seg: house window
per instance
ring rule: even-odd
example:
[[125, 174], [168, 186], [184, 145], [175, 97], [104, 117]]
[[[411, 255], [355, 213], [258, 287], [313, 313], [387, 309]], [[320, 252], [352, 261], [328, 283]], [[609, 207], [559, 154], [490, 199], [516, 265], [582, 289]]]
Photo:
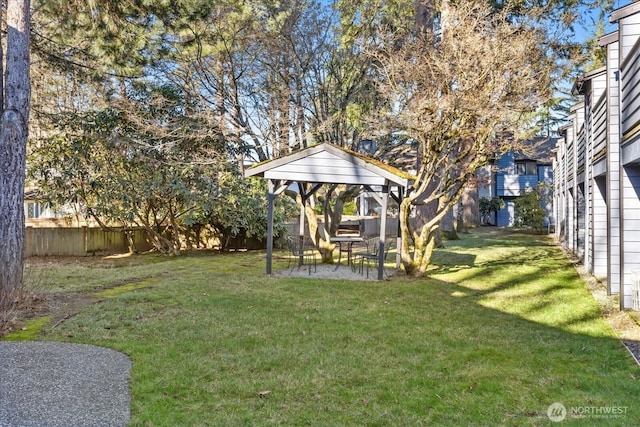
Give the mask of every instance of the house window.
[[34, 202], [27, 202], [27, 209], [26, 216], [28, 219], [32, 219], [39, 218], [40, 214], [40, 207], [38, 203]]
[[516, 174], [521, 175], [537, 175], [537, 163], [534, 161], [519, 161], [521, 162], [516, 162]]

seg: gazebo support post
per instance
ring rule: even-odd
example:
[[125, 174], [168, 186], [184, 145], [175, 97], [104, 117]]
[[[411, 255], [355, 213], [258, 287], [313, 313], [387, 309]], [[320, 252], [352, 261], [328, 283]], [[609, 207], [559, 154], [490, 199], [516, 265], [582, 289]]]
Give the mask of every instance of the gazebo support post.
[[382, 188], [382, 198], [380, 220], [381, 218], [380, 233], [380, 237], [378, 255], [378, 280], [383, 280], [384, 270], [385, 247], [386, 231], [387, 206], [388, 204], [389, 186], [385, 184]]
[[[400, 269], [401, 263], [401, 253], [402, 237], [400, 220], [400, 216], [398, 215], [397, 233], [396, 242], [396, 269]], [[391, 195], [397, 203], [399, 208], [401, 204], [404, 197], [404, 188], [398, 186], [398, 194], [397, 199], [391, 192]]]
[[289, 181], [268, 179], [268, 192], [267, 197], [268, 201], [267, 224], [267, 245], [266, 274], [271, 276], [272, 272], [273, 239], [274, 208], [274, 204], [276, 197], [285, 191], [287, 187], [291, 182]]
[[275, 199], [277, 196], [275, 193], [275, 185], [272, 180], [268, 180], [268, 201], [267, 224], [267, 250], [266, 259], [266, 274], [271, 276], [272, 272], [272, 264], [273, 242], [274, 203]]
[[304, 193], [303, 186], [299, 184], [301, 195], [301, 204], [299, 222], [299, 245], [300, 251], [299, 262], [299, 266], [302, 266], [304, 259], [304, 244], [305, 224], [306, 216], [305, 209], [307, 197]]

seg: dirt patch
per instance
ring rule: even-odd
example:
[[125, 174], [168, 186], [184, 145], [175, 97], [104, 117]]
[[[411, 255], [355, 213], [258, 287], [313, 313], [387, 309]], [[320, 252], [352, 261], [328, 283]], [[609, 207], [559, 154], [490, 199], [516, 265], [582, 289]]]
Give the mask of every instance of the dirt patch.
[[[89, 291], [62, 293], [23, 292], [14, 300], [11, 308], [4, 313], [0, 312], [0, 338], [26, 327], [27, 323], [35, 319], [47, 316], [50, 320], [43, 329], [53, 329], [75, 315], [87, 306], [120, 294], [121, 292], [117, 292], [118, 288], [127, 288], [122, 291], [126, 292], [150, 286], [155, 282], [148, 277], [115, 283], [107, 287], [102, 286]], [[108, 295], [104, 293], [111, 290], [115, 291]]]
[[40, 293], [23, 291], [16, 294], [9, 303], [10, 307], [7, 309], [0, 309], [0, 337], [20, 327], [27, 320], [48, 314], [50, 310], [50, 302], [48, 296]]
[[32, 292], [27, 292], [15, 300], [12, 308], [0, 315], [0, 338], [24, 327], [27, 322], [40, 317], [49, 316], [51, 320], [44, 328], [53, 328], [73, 316], [85, 307], [98, 301], [96, 297], [82, 293], [58, 294], [48, 294]]
[[139, 257], [126, 255], [120, 256], [114, 255], [105, 257], [95, 256], [78, 257], [72, 256], [46, 256], [30, 257], [25, 259], [25, 268], [32, 266], [46, 266], [77, 265], [95, 268], [113, 268], [121, 266], [130, 266], [141, 265], [148, 262], [147, 260]]
[[[53, 256], [31, 257], [25, 259], [25, 290], [21, 292], [11, 299], [9, 310], [0, 310], [0, 338], [8, 334], [25, 328], [27, 323], [35, 319], [48, 316], [52, 319], [44, 328], [54, 328], [83, 309], [87, 306], [109, 297], [98, 293], [125, 286], [132, 286], [136, 288], [149, 286], [140, 282], [147, 281], [154, 277], [141, 277], [129, 280], [115, 281], [106, 286], [101, 286], [94, 289], [72, 292], [48, 292], [39, 284], [44, 280], [39, 276], [46, 275], [49, 270], [61, 266], [78, 266], [90, 268], [107, 269], [122, 267], [129, 267], [164, 261], [166, 258], [160, 255], [156, 256], [150, 255], [141, 256], [126, 254], [121, 255], [76, 257], [72, 256]], [[202, 256], [205, 256], [204, 250]]]

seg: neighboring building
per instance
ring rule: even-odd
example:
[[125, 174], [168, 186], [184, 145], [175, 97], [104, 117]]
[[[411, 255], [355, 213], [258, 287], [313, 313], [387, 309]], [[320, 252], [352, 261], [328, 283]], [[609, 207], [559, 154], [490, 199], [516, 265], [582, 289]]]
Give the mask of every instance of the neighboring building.
[[[550, 189], [553, 183], [553, 177], [551, 153], [556, 144], [556, 138], [538, 138], [526, 142], [522, 151], [506, 153], [478, 172], [478, 196], [487, 198], [500, 197], [505, 202], [505, 208], [497, 212], [496, 217], [490, 219], [491, 225], [504, 226], [510, 226], [514, 225], [515, 199], [525, 193], [528, 189], [537, 190], [541, 184], [546, 184]], [[544, 226], [554, 224], [552, 202], [552, 198], [548, 197], [543, 206], [547, 212]]]
[[73, 206], [67, 206], [62, 209], [56, 209], [48, 203], [42, 201], [42, 199], [39, 195], [37, 189], [33, 188], [25, 188], [24, 203], [25, 225], [28, 227], [79, 227], [93, 225], [97, 225], [92, 221], [87, 221], [78, 217], [75, 213]]
[[618, 30], [601, 38], [600, 45], [606, 52], [605, 66], [587, 73], [577, 80], [573, 89], [574, 94], [582, 97], [582, 101], [574, 106], [571, 112], [570, 124], [563, 128], [554, 159], [554, 206], [559, 225], [556, 230], [559, 241], [583, 260], [586, 271], [606, 280], [609, 294], [620, 294], [620, 308], [640, 308], [640, 291], [634, 291], [634, 273], [640, 274], [640, 78], [640, 4], [635, 2], [611, 12], [610, 22], [618, 25]]
[[58, 216], [48, 203], [43, 203], [38, 196], [37, 190], [33, 189], [26, 189], [24, 197], [24, 206], [25, 220], [30, 221], [28, 220], [57, 218]]

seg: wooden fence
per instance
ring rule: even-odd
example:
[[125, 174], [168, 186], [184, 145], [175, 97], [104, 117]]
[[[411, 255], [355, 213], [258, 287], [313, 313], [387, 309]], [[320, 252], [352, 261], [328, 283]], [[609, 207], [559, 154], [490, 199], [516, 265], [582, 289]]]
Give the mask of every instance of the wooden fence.
[[[96, 227], [88, 227], [74, 228], [70, 227], [38, 228], [27, 227], [25, 233], [25, 256], [80, 256], [103, 255], [129, 252], [129, 242], [124, 231], [115, 230], [106, 231]], [[147, 242], [145, 230], [127, 231], [134, 242], [135, 248], [139, 251], [145, 251], [151, 249], [151, 245]]]
[[[103, 255], [128, 252], [129, 248], [128, 240], [125, 232], [118, 230], [106, 231], [96, 227], [33, 227], [27, 226], [25, 233], [25, 256], [80, 256]], [[137, 250], [141, 252], [152, 249], [146, 238], [145, 230], [128, 231]], [[380, 218], [372, 217], [364, 220], [363, 236], [375, 235], [379, 233]], [[243, 241], [229, 243], [230, 248], [243, 248], [258, 249], [266, 247], [264, 242], [251, 243], [243, 240]], [[389, 217], [387, 225], [387, 236], [395, 236], [397, 232], [397, 219]], [[299, 231], [298, 223], [287, 223], [287, 234], [297, 235]]]

